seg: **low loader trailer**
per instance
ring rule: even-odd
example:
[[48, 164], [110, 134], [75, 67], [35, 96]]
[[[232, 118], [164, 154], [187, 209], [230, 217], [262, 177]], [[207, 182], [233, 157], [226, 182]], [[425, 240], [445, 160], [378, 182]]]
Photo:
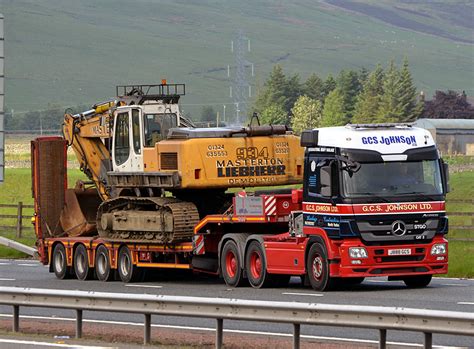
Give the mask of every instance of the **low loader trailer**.
[[[299, 142], [304, 151], [300, 185], [295, 188], [269, 188], [226, 192], [224, 201], [222, 192], [192, 191], [199, 199], [198, 210], [189, 210], [175, 197], [187, 197], [179, 190], [162, 195], [157, 202], [153, 197], [154, 191], [128, 192], [108, 201], [107, 215], [99, 212], [104, 203], [97, 199], [97, 184], [80, 182], [74, 189], [67, 189], [66, 166], [67, 141], [60, 137], [42, 137], [32, 142], [33, 195], [35, 200], [35, 228], [40, 259], [60, 279], [75, 277], [82, 280], [94, 278], [104, 281], [119, 279], [125, 282], [138, 281], [146, 269], [184, 269], [220, 275], [228, 286], [236, 287], [247, 284], [255, 288], [286, 285], [291, 276], [298, 276], [316, 291], [329, 290], [342, 283], [358, 284], [368, 277], [386, 277], [390, 280], [403, 280], [408, 287], [423, 287], [429, 284], [433, 275], [448, 272], [448, 219], [445, 212], [445, 197], [448, 190], [448, 167], [443, 161], [429, 132], [406, 124], [371, 124], [323, 128], [304, 131]], [[271, 177], [285, 170], [285, 166], [264, 161], [265, 154], [251, 154], [255, 161], [226, 161], [227, 149], [225, 145], [209, 154], [220, 165], [214, 170], [229, 181], [250, 180], [263, 171]], [[174, 231], [192, 223], [192, 236], [179, 239], [167, 239]], [[82, 212], [89, 212], [76, 221], [70, 217], [64, 218], [66, 212], [77, 212], [76, 204]], [[219, 144], [215, 132], [206, 131], [200, 139], [210, 138], [209, 144]], [[157, 242], [154, 227], [160, 227], [161, 240]], [[65, 197], [73, 190], [76, 200], [69, 200]], [[74, 236], [70, 233], [77, 230], [83, 233]], [[197, 179], [200, 171], [192, 171]], [[143, 231], [144, 224], [151, 232]], [[140, 226], [139, 235], [134, 226]], [[132, 200], [124, 204], [129, 196]]]

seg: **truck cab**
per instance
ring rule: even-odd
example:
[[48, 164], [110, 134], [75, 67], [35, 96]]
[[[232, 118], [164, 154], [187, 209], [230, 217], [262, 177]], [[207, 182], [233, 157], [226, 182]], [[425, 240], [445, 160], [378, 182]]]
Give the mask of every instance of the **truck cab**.
[[432, 275], [447, 273], [447, 241], [444, 237], [448, 230], [448, 220], [445, 213], [445, 195], [449, 191], [447, 166], [440, 157], [433, 139], [427, 130], [416, 128], [408, 124], [376, 124], [372, 125], [350, 125], [342, 127], [333, 127], [303, 131], [300, 144], [305, 147], [305, 156], [303, 194], [303, 234], [320, 242], [321, 250], [309, 267], [310, 280], [320, 289], [326, 287], [333, 277], [349, 277], [358, 280], [371, 276], [387, 276], [393, 280], [403, 280], [409, 286], [426, 286], [431, 280]]

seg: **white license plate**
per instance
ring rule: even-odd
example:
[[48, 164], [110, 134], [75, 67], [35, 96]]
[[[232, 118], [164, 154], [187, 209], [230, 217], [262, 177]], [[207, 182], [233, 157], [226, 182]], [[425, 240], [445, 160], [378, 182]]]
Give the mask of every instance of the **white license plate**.
[[411, 255], [411, 249], [390, 249], [392, 250], [388, 250], [388, 255], [391, 256], [407, 255]]

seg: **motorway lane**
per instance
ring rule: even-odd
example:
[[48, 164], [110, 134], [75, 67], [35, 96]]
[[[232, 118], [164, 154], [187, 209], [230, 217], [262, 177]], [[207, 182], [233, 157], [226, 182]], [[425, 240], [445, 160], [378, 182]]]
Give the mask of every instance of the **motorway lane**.
[[[371, 278], [360, 285], [331, 292], [316, 292], [301, 285], [298, 278], [292, 278], [289, 286], [284, 288], [262, 289], [253, 289], [249, 287], [237, 288], [229, 288], [218, 278], [200, 275], [196, 276], [186, 272], [155, 273], [150, 281], [134, 284], [123, 284], [119, 282], [106, 283], [97, 281], [59, 280], [43, 266], [36, 261], [14, 260], [0, 260], [0, 285], [7, 286], [78, 290], [106, 292], [161, 294], [168, 295], [231, 298], [261, 300], [306, 302], [332, 304], [373, 305], [474, 312], [474, 280], [466, 280], [435, 278], [428, 288], [412, 290], [406, 288], [402, 282], [389, 282], [383, 279]], [[308, 336], [332, 337], [365, 340], [377, 340], [378, 332], [374, 330], [352, 329], [329, 327], [302, 326], [302, 334]], [[291, 325], [229, 321], [224, 321], [224, 328], [231, 331], [247, 331], [268, 332], [277, 335], [292, 333]], [[195, 327], [210, 329], [215, 327], [215, 321], [210, 319], [198, 319], [152, 316], [153, 325]], [[84, 312], [84, 318], [107, 321], [120, 321], [141, 324], [144, 316], [124, 314]], [[53, 316], [74, 319], [73, 311], [55, 309], [21, 308], [21, 315], [48, 317]], [[435, 345], [474, 347], [474, 337], [434, 335]], [[418, 333], [394, 331], [388, 331], [388, 341], [403, 343], [422, 343], [423, 337]], [[0, 307], [0, 318], [11, 315], [11, 307]]]

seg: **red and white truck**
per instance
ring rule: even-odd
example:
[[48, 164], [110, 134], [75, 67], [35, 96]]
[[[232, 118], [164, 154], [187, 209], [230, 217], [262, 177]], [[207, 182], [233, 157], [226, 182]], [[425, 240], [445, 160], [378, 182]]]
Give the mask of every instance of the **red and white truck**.
[[[301, 134], [301, 145], [305, 148], [302, 189], [269, 189], [251, 192], [242, 191], [235, 194], [231, 204], [219, 213], [208, 214], [195, 225], [193, 239], [170, 244], [142, 241], [123, 241], [104, 238], [99, 236], [71, 237], [65, 232], [63, 236], [46, 237], [39, 223], [42, 215], [39, 199], [42, 194], [39, 167], [37, 159], [44, 143], [62, 141], [54, 138], [40, 138], [33, 142], [33, 192], [35, 196], [37, 245], [41, 261], [60, 278], [72, 276], [85, 280], [95, 275], [99, 280], [108, 281], [118, 276], [124, 282], [136, 281], [144, 270], [151, 268], [191, 269], [197, 272], [220, 274], [228, 286], [239, 286], [247, 282], [254, 288], [286, 284], [291, 276], [299, 276], [315, 290], [321, 291], [330, 289], [340, 282], [359, 283], [366, 277], [386, 277], [390, 280], [403, 280], [408, 287], [423, 287], [429, 284], [433, 275], [448, 273], [448, 243], [445, 237], [448, 231], [448, 219], [445, 212], [445, 197], [448, 190], [448, 171], [429, 132], [406, 124], [373, 124], [323, 128], [305, 131]], [[64, 176], [66, 171], [56, 175]]]

